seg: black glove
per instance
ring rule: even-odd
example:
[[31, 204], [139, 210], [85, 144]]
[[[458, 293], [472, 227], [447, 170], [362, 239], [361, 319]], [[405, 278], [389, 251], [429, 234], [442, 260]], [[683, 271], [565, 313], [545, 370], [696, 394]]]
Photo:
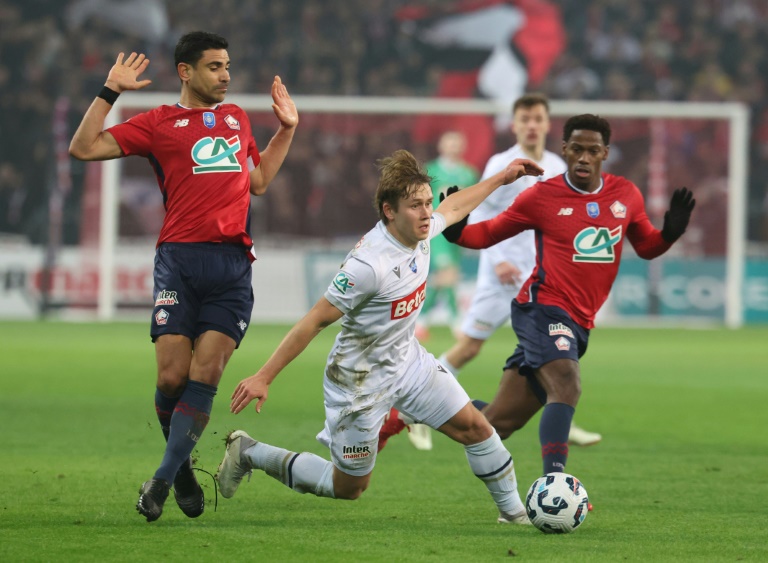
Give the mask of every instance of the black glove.
[[663, 226], [661, 234], [662, 238], [668, 243], [672, 243], [682, 236], [686, 229], [690, 219], [691, 213], [695, 206], [695, 200], [691, 191], [684, 187], [675, 190], [671, 198], [669, 210], [665, 213]]
[[[468, 215], [456, 223], [445, 228], [442, 233], [445, 238], [451, 243], [455, 243], [461, 236], [463, 229], [467, 225]], [[447, 189], [445, 193], [439, 193], [439, 202], [442, 203], [446, 197], [459, 191], [458, 186], [452, 186]]]

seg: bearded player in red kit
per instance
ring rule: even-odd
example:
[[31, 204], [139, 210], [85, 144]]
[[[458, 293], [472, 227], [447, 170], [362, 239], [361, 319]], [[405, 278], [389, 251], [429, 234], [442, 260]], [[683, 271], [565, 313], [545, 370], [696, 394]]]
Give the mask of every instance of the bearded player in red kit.
[[569, 428], [581, 393], [579, 359], [585, 352], [596, 314], [607, 298], [618, 271], [624, 240], [628, 239], [640, 258], [651, 259], [665, 253], [686, 230], [695, 201], [687, 187], [675, 190], [661, 230], [655, 229], [648, 218], [640, 190], [628, 179], [602, 172], [602, 163], [608, 158], [611, 129], [609, 123], [599, 116], [584, 114], [569, 118], [564, 126], [562, 152], [567, 164], [567, 172], [539, 183], [519, 194], [512, 205], [493, 219], [467, 226], [465, 221], [449, 227], [443, 234], [453, 242], [468, 248], [486, 248], [528, 229], [534, 230], [536, 245], [536, 266], [512, 303], [512, 325], [520, 343], [507, 361], [497, 394], [490, 404], [475, 402], [503, 439], [521, 428], [544, 406], [539, 427], [544, 474], [564, 471], [567, 459]]
[[262, 195], [284, 161], [298, 123], [298, 112], [279, 76], [272, 83], [273, 110], [280, 126], [265, 150], [259, 154], [246, 113], [236, 105], [222, 103], [230, 84], [228, 41], [219, 35], [198, 30], [180, 37], [173, 55], [182, 88], [178, 104], [160, 106], [103, 131], [105, 118], [122, 91], [144, 89], [151, 81], [138, 79], [150, 63], [143, 54], [119, 55], [101, 91], [91, 105], [71, 141], [70, 154], [81, 160], [105, 160], [134, 155], [146, 157], [154, 169], [167, 211], [157, 244], [154, 272], [154, 306], [150, 334], [155, 346], [157, 365], [155, 408], [166, 443], [165, 454], [153, 478], [142, 484], [136, 509], [150, 522], [159, 518], [172, 485], [178, 507], [191, 519], [203, 514], [205, 497], [193, 473], [190, 456], [209, 420], [214, 397], [225, 366], [245, 334], [253, 309], [252, 272], [253, 249], [250, 234], [250, 195]]

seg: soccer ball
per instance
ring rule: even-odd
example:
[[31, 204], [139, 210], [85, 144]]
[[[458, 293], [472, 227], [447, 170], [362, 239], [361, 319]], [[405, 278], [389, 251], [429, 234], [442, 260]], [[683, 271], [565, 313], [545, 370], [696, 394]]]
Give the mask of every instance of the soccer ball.
[[579, 480], [571, 474], [554, 472], [545, 475], [537, 479], [531, 486], [527, 494], [525, 503], [528, 516], [533, 525], [544, 533], [555, 534], [568, 533], [572, 532], [584, 522], [588, 512], [588, 497], [587, 492]]

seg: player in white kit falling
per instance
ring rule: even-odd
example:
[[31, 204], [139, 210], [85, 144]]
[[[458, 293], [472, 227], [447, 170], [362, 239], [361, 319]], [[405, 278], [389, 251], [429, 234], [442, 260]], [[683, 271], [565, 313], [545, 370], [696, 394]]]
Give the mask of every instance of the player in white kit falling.
[[512, 459], [493, 428], [471, 402], [462, 387], [414, 338], [415, 322], [424, 298], [429, 265], [430, 239], [461, 220], [495, 189], [524, 175], [538, 176], [544, 171], [532, 161], [518, 158], [497, 174], [446, 198], [433, 213], [430, 179], [410, 153], [401, 149], [379, 163], [381, 174], [375, 198], [380, 220], [348, 255], [323, 297], [289, 332], [265, 365], [254, 375], [241, 381], [232, 395], [231, 411], [238, 414], [255, 398], [258, 413], [267, 397], [269, 386], [282, 369], [296, 357], [322, 329], [343, 317], [341, 330], [328, 357], [324, 380], [326, 424], [318, 439], [330, 448], [332, 462], [310, 453], [297, 453], [256, 441], [241, 429], [230, 434], [217, 477], [223, 497], [232, 498], [244, 475], [259, 468], [297, 492], [342, 499], [357, 499], [368, 486], [376, 458], [379, 429], [392, 406], [463, 444], [472, 471], [484, 482], [499, 510], [499, 522], [529, 523], [519, 496]]

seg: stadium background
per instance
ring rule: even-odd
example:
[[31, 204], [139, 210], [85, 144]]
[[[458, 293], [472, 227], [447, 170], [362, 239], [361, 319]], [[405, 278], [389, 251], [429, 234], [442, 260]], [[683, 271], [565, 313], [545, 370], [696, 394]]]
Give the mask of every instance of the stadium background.
[[[0, 0], [0, 112], [4, 129], [0, 145], [0, 317], [28, 317], [59, 312], [64, 307], [90, 313], [95, 308], [97, 273], [80, 267], [70, 251], [94, 247], [98, 241], [98, 164], [83, 164], [66, 156], [67, 141], [121, 49], [147, 52], [152, 92], [177, 92], [178, 86], [171, 55], [176, 40], [183, 31], [205, 27], [229, 37], [233, 82], [229, 93], [267, 93], [273, 74], [280, 74], [293, 95], [363, 96], [488, 97], [509, 101], [524, 91], [541, 91], [558, 100], [655, 100], [747, 103], [751, 125], [747, 203], [748, 322], [768, 322], [768, 265], [768, 111], [765, 96], [768, 61], [768, 5], [758, 0], [626, 3], [615, 0], [535, 0], [462, 2], [381, 0], [362, 3], [305, 1], [280, 2], [131, 0], [118, 2], [32, 0], [23, 3]], [[328, 275], [316, 256], [327, 256], [329, 265], [376, 221], [370, 202], [376, 183], [375, 159], [403, 146], [424, 160], [434, 157], [437, 134], [448, 126], [465, 130], [471, 138], [469, 160], [481, 170], [489, 155], [511, 143], [509, 134], [484, 122], [411, 117], [368, 119], [350, 123], [305, 114], [291, 152], [267, 197], [254, 199], [252, 229], [263, 267], [292, 280], [286, 266], [302, 274], [290, 305], [259, 320], [292, 320], [307, 307]], [[699, 137], [670, 131], [667, 186], [692, 185], [700, 205], [684, 244], [685, 254], [703, 259], [702, 276], [718, 269], [724, 252], [727, 152], [723, 124], [712, 122], [696, 125]], [[119, 230], [122, 261], [143, 263], [145, 267], [117, 273], [123, 308], [144, 310], [151, 287], [145, 254], [134, 260], [131, 249], [152, 244], [163, 218], [162, 202], [149, 168], [142, 159], [126, 159], [120, 190]], [[614, 154], [608, 170], [628, 176], [645, 191], [649, 181], [648, 122], [614, 121]], [[257, 141], [263, 148], [275, 127], [272, 117], [255, 118]], [[561, 119], [554, 120], [549, 148], [557, 151]], [[468, 252], [464, 278], [471, 278], [476, 258]], [[703, 292], [706, 301], [723, 288], [717, 283]], [[433, 31], [450, 17], [448, 31]], [[487, 44], [475, 37], [489, 36]]]

